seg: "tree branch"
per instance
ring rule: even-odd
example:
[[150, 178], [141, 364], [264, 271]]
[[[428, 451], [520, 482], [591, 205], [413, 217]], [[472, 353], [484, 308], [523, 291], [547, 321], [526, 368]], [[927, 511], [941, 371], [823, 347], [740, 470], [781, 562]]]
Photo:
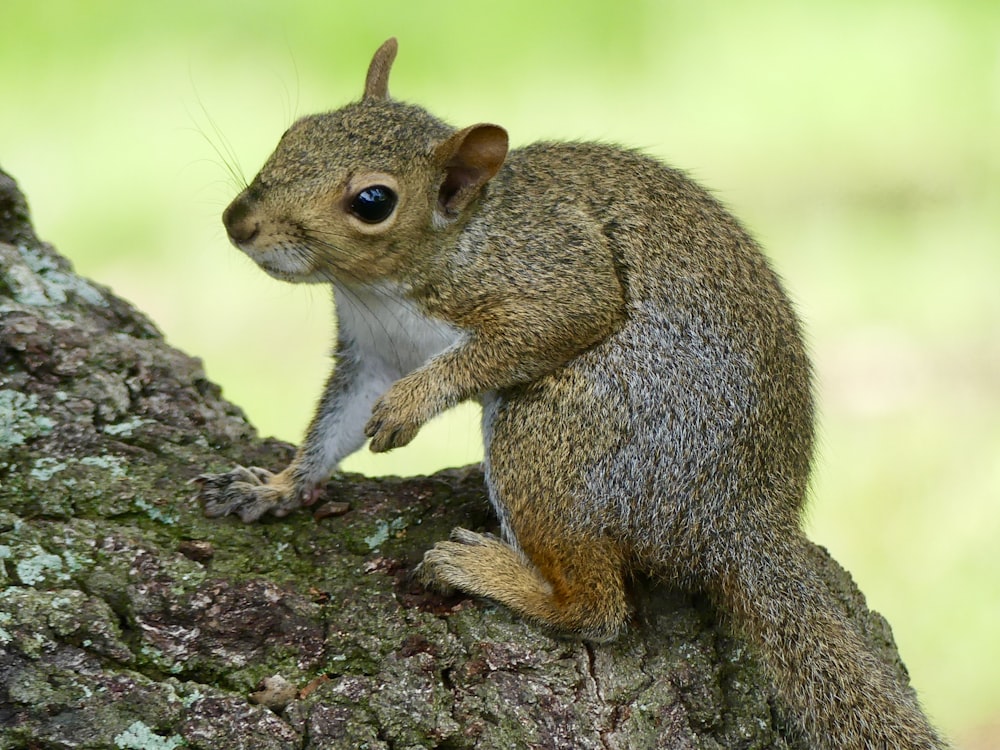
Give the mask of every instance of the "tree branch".
[[[638, 581], [635, 620], [627, 635], [610, 646], [594, 646], [546, 634], [493, 605], [423, 592], [408, 576], [425, 549], [455, 526], [489, 530], [494, 526], [477, 466], [404, 480], [335, 476], [320, 511], [253, 525], [204, 518], [186, 482], [201, 472], [227, 470], [235, 463], [280, 467], [290, 460], [291, 446], [261, 438], [204, 374], [200, 362], [168, 346], [150, 320], [105, 288], [74, 274], [68, 261], [34, 236], [25, 202], [12, 179], [0, 174], [0, 748], [635, 748], [674, 747], [773, 748], [802, 747], [774, 705], [771, 688], [742, 643], [730, 637], [706, 603]], [[817, 547], [816, 559], [854, 617], [889, 657], [897, 660], [886, 622], [868, 610], [848, 575]]]

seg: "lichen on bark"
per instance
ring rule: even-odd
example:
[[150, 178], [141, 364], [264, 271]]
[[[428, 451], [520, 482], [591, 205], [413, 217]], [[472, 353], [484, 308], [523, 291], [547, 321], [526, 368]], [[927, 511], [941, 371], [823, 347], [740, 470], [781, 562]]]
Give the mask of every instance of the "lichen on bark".
[[[186, 481], [203, 471], [220, 471], [237, 464], [282, 467], [292, 455], [289, 445], [261, 438], [205, 374], [199, 361], [169, 347], [148, 318], [103, 287], [74, 274], [68, 261], [34, 236], [24, 199], [8, 176], [0, 172], [0, 748], [228, 748], [783, 748], [804, 746], [789, 728], [752, 656], [703, 600], [637, 581], [635, 622], [620, 642], [596, 646], [546, 633], [492, 604], [424, 592], [409, 577], [424, 550], [455, 526], [494, 528], [477, 466], [409, 479], [336, 476], [328, 483], [326, 500], [349, 503], [347, 513], [294, 516], [253, 525], [204, 518]], [[815, 560], [856, 620], [889, 658], [896, 659], [887, 624], [868, 609], [848, 576], [818, 547]]]

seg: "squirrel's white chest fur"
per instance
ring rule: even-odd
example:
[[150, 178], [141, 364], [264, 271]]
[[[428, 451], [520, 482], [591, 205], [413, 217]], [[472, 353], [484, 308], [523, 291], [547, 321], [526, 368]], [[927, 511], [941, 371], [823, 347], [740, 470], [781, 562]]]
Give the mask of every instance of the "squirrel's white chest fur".
[[394, 380], [414, 370], [461, 339], [462, 331], [446, 322], [426, 316], [404, 294], [397, 285], [383, 284], [347, 287], [337, 283], [334, 288], [337, 320], [341, 338], [351, 340], [359, 357], [369, 366], [378, 368]]

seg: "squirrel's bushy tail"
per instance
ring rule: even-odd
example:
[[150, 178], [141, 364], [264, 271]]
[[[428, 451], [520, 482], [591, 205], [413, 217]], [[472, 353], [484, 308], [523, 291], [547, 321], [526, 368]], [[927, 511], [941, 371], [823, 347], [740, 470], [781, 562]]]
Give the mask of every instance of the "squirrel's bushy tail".
[[721, 608], [730, 613], [737, 630], [753, 645], [774, 679], [780, 695], [815, 747], [831, 750], [858, 748], [933, 750], [948, 747], [926, 720], [912, 691], [904, 686], [891, 667], [875, 653], [846, 615], [829, 589], [807, 561], [807, 541], [799, 534], [767, 544], [756, 544], [744, 552], [751, 556], [737, 561], [723, 574], [717, 594]]

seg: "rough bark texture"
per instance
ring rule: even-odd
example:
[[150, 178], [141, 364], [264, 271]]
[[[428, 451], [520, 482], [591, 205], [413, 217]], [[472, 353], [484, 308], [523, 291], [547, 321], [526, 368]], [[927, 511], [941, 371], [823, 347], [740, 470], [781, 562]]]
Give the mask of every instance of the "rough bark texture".
[[[493, 524], [478, 467], [409, 479], [333, 478], [326, 500], [350, 504], [254, 525], [204, 518], [186, 481], [203, 471], [222, 471], [237, 463], [281, 467], [291, 456], [291, 446], [259, 438], [240, 412], [206, 379], [199, 362], [169, 347], [150, 321], [107, 289], [74, 275], [68, 262], [36, 238], [15, 182], [0, 171], [0, 748], [373, 748], [801, 748], [752, 657], [703, 601], [637, 582], [635, 623], [615, 645], [595, 646], [552, 636], [489, 604], [425, 593], [407, 577], [425, 549], [456, 525], [489, 530]], [[815, 560], [854, 617], [901, 671], [888, 626], [865, 602], [847, 574], [818, 547]]]

